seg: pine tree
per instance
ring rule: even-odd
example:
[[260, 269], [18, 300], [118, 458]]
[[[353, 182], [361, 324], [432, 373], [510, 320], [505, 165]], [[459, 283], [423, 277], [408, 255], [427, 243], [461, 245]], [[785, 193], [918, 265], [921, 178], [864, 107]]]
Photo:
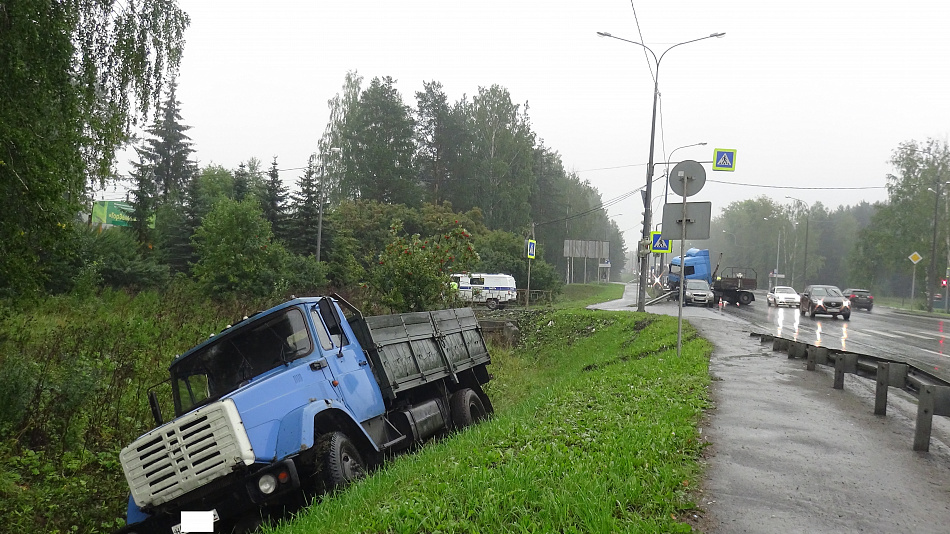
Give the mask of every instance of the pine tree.
[[176, 97], [177, 84], [172, 82], [168, 91], [166, 100], [161, 104], [159, 117], [146, 131], [150, 137], [146, 139], [143, 146], [136, 149], [141, 163], [151, 166], [156, 190], [160, 197], [160, 203], [176, 202], [180, 197], [184, 184], [194, 174], [195, 164], [189, 158], [194, 151], [190, 138], [184, 133], [192, 127], [181, 124], [180, 103]]
[[234, 174], [234, 178], [233, 199], [239, 202], [243, 201], [250, 193], [251, 187], [250, 173], [249, 173], [245, 162], [241, 162], [237, 170]]
[[297, 183], [298, 192], [291, 195], [292, 203], [292, 214], [288, 224], [290, 234], [288, 238], [288, 246], [291, 251], [297, 254], [315, 254], [317, 247], [317, 231], [320, 214], [320, 185], [318, 181], [318, 171], [316, 167], [316, 154], [311, 154], [306, 170]]
[[274, 234], [278, 239], [286, 240], [287, 236], [286, 224], [287, 216], [287, 207], [288, 189], [285, 187], [280, 179], [276, 156], [274, 156], [271, 167], [268, 171], [262, 201], [262, 210], [266, 219], [270, 221]]
[[137, 163], [133, 162], [134, 169], [132, 173], [133, 187], [130, 193], [129, 203], [132, 207], [132, 219], [130, 225], [140, 246], [144, 248], [152, 244], [152, 233], [149, 227], [149, 221], [155, 212], [156, 200], [156, 182], [154, 176], [154, 166], [141, 162]]

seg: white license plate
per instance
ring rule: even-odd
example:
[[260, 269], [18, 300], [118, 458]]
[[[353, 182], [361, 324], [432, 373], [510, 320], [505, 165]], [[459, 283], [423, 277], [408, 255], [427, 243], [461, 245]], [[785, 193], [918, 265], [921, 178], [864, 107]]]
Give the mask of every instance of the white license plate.
[[830, 313], [835, 313], [840, 312], [840, 309], [838, 308], [831, 307], [826, 310]]
[[[181, 523], [178, 524], [173, 526], [171, 529], [172, 534], [183, 534]], [[220, 520], [220, 518], [215, 508], [210, 511], [211, 515], [212, 513], [213, 522], [216, 522]]]

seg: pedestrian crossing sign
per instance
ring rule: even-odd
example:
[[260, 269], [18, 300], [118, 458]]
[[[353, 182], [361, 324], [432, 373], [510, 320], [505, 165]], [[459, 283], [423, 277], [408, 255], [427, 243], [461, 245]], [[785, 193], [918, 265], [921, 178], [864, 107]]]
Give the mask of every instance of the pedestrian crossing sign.
[[651, 232], [651, 252], [656, 253], [671, 253], [672, 249], [670, 241], [662, 239], [661, 232]]
[[724, 149], [718, 148], [714, 150], [713, 171], [734, 171], [735, 167], [736, 149]]

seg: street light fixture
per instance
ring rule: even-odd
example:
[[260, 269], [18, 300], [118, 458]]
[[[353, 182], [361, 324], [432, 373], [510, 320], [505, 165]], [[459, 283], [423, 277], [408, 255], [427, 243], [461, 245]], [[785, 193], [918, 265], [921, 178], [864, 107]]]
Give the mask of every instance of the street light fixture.
[[[802, 280], [803, 288], [807, 285], [806, 279], [807, 265], [808, 232], [809, 227], [810, 207], [806, 212], [806, 230], [804, 247], [803, 260]], [[797, 198], [789, 196], [786, 196], [787, 199], [795, 200], [796, 201], [807, 207], [807, 204], [803, 201]]]
[[679, 46], [711, 38], [723, 37], [726, 33], [714, 33], [707, 36], [678, 43], [671, 46], [661, 53], [659, 59], [651, 48], [642, 43], [615, 36], [605, 32], [596, 32], [599, 36], [612, 38], [642, 47], [653, 56], [655, 73], [654, 78], [654, 85], [649, 157], [644, 195], [644, 217], [641, 242], [639, 243], [638, 252], [640, 256], [640, 273], [638, 287], [638, 311], [645, 312], [647, 273], [649, 258], [650, 231], [652, 224], [652, 207], [650, 203], [652, 196], [652, 188], [654, 160], [655, 132], [657, 109], [657, 104], [659, 93], [658, 85], [660, 64], [664, 56], [672, 49]]

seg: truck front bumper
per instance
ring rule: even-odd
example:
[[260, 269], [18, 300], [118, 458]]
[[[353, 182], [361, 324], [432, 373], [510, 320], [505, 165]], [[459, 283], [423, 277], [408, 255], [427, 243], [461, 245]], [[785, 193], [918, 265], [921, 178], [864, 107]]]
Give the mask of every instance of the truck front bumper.
[[[182, 522], [181, 511], [197, 511], [204, 512], [214, 510], [221, 519], [215, 523], [215, 533], [221, 529], [225, 532], [236, 521], [252, 513], [260, 513], [266, 506], [281, 503], [287, 494], [301, 487], [301, 482], [294, 461], [290, 458], [258, 469], [242, 477], [236, 475], [217, 480], [211, 484], [161, 507], [143, 521], [128, 525], [113, 534], [173, 534], [174, 528]], [[193, 493], [202, 493], [198, 497]]]

